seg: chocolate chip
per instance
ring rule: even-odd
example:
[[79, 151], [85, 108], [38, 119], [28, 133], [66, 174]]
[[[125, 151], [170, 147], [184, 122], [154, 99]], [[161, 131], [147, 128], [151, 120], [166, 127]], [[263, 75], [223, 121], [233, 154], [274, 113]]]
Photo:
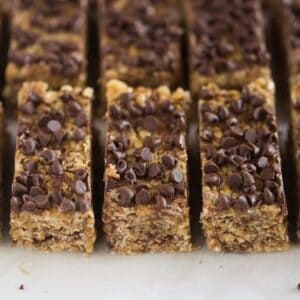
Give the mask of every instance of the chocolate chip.
[[69, 101], [68, 104], [68, 110], [71, 116], [76, 116], [82, 109], [81, 105], [77, 102], [75, 101]]
[[83, 111], [83, 110], [79, 112], [76, 117], [75, 120], [76, 125], [82, 127], [80, 126], [84, 126], [87, 125], [88, 119], [86, 114], [85, 111]]
[[162, 162], [166, 168], [166, 169], [170, 170], [176, 167], [178, 162], [177, 158], [175, 156], [169, 155], [164, 155], [162, 158]]
[[76, 128], [78, 129], [75, 129], [72, 135], [72, 137], [75, 141], [79, 141], [83, 140], [86, 136], [86, 134], [84, 130], [80, 128]]
[[200, 136], [203, 141], [210, 142], [212, 141], [213, 135], [212, 131], [209, 129], [203, 129], [205, 130], [201, 131]]
[[272, 167], [268, 167], [264, 168], [261, 172], [261, 174], [260, 174], [263, 180], [273, 180], [275, 176], [275, 173]]
[[204, 167], [204, 172], [207, 173], [218, 173], [219, 169], [219, 168], [215, 163], [209, 162], [205, 164]]
[[77, 179], [84, 180], [87, 178], [88, 174], [88, 170], [84, 168], [80, 168], [80, 169], [75, 170], [75, 176]]
[[142, 124], [141, 124], [144, 129], [151, 132], [156, 131], [159, 127], [159, 123], [157, 119], [153, 116], [147, 116], [142, 120]]
[[25, 103], [20, 107], [20, 109], [24, 114], [31, 115], [34, 111], [35, 108], [33, 103], [29, 102]]
[[35, 153], [36, 147], [36, 141], [32, 139], [26, 139], [28, 140], [24, 140], [22, 144], [22, 151], [24, 155], [31, 155]]
[[31, 197], [35, 197], [40, 195], [44, 195], [45, 193], [40, 187], [36, 186], [32, 186], [30, 189], [30, 193], [29, 193]]
[[81, 195], [85, 194], [87, 191], [87, 185], [81, 180], [80, 179], [76, 180], [76, 181], [72, 183], [71, 188], [72, 186], [72, 189], [76, 194]]
[[230, 129], [232, 135], [238, 137], [242, 137], [244, 134], [243, 130], [239, 127], [237, 126], [231, 126]]
[[12, 195], [15, 196], [19, 196], [24, 194], [28, 192], [27, 189], [27, 187], [20, 183], [16, 182], [15, 181], [12, 185]]
[[125, 176], [124, 177], [127, 181], [131, 183], [135, 183], [136, 181], [136, 174], [133, 168], [128, 169], [125, 173]]
[[246, 187], [247, 187], [255, 183], [254, 177], [248, 172], [244, 170], [243, 171], [242, 169], [241, 174], [243, 181], [243, 186]]
[[220, 120], [225, 121], [227, 118], [228, 120], [228, 118], [230, 114], [229, 110], [225, 107], [223, 106], [219, 106], [218, 109], [218, 115], [220, 119]]
[[161, 138], [157, 137], [151, 137], [147, 136], [146, 138], [145, 136], [144, 142], [144, 146], [149, 148], [152, 152], [161, 144]]
[[242, 100], [234, 100], [236, 101], [232, 101], [230, 105], [231, 110], [235, 113], [240, 114], [243, 110], [243, 104]]
[[256, 130], [255, 128], [252, 128], [248, 129], [245, 133], [245, 139], [247, 142], [254, 143], [256, 142], [257, 132], [256, 134]]
[[161, 170], [160, 166], [156, 163], [152, 163], [154, 164], [149, 165], [147, 172], [148, 177], [151, 179], [153, 179], [159, 177], [161, 174]]
[[118, 204], [122, 206], [129, 206], [132, 204], [131, 202], [134, 196], [134, 193], [132, 189], [128, 187], [121, 187], [117, 189], [117, 195], [118, 195], [116, 199], [115, 199]]
[[273, 204], [275, 200], [275, 198], [272, 192], [269, 188], [265, 187], [264, 190], [263, 194], [264, 202], [264, 203], [269, 204]]
[[241, 195], [236, 199], [234, 200], [232, 206], [236, 209], [242, 211], [244, 211], [250, 208], [248, 203], [247, 198], [245, 195]]
[[231, 201], [229, 196], [225, 195], [222, 195], [222, 194], [216, 199], [215, 204], [215, 206], [218, 211], [222, 211], [230, 208], [230, 205]]
[[80, 197], [78, 203], [79, 208], [80, 212], [84, 213], [88, 211], [90, 208], [91, 207], [89, 199], [86, 197]]
[[174, 169], [170, 172], [170, 176], [169, 177], [171, 181], [175, 183], [179, 183], [183, 181], [183, 175], [181, 171], [181, 169], [180, 171], [177, 167], [176, 169]]
[[60, 122], [56, 120], [50, 120], [49, 122], [48, 120], [47, 127], [50, 131], [54, 133], [54, 132], [58, 131], [62, 127]]
[[37, 140], [39, 143], [41, 147], [46, 147], [50, 141], [50, 137], [49, 135], [42, 132], [39, 132], [37, 136]]
[[235, 167], [239, 167], [246, 161], [245, 158], [239, 155], [235, 154], [231, 155], [230, 154], [230, 158], [229, 156], [228, 161], [234, 165]]
[[54, 131], [54, 135], [58, 143], [60, 144], [66, 139], [67, 135], [68, 134], [64, 131], [66, 130], [61, 129], [59, 130], [55, 132]]
[[41, 96], [32, 91], [31, 90], [28, 94], [28, 99], [27, 97], [28, 101], [29, 101], [36, 105], [40, 103], [42, 99]]
[[180, 135], [175, 135], [173, 138], [174, 145], [180, 149], [185, 149], [186, 147], [186, 142], [185, 135], [183, 134], [178, 134]]
[[273, 155], [277, 152], [276, 151], [275, 147], [271, 144], [265, 144], [263, 150], [263, 155], [264, 155], [268, 157], [270, 157], [275, 156]]
[[22, 209], [22, 211], [33, 212], [37, 212], [38, 210], [37, 206], [36, 205], [33, 201], [28, 201], [26, 202], [22, 205], [21, 211]]
[[145, 161], [149, 161], [151, 158], [151, 152], [149, 148], [145, 147], [142, 149], [141, 150], [140, 155], [141, 159]]
[[27, 160], [23, 162], [23, 168], [24, 170], [29, 172], [30, 173], [34, 172], [35, 170], [36, 172], [37, 165], [37, 161], [33, 160]]
[[56, 159], [56, 152], [52, 150], [43, 150], [41, 153], [41, 157], [45, 160], [47, 164], [49, 164], [53, 163]]
[[135, 200], [137, 204], [145, 204], [150, 203], [151, 199], [151, 195], [149, 191], [145, 189], [142, 189], [140, 190], [136, 193]]
[[168, 184], [162, 184], [158, 186], [159, 193], [164, 197], [169, 199], [173, 199], [175, 194], [175, 189], [172, 185]]
[[175, 189], [178, 194], [180, 194], [184, 195], [185, 193], [185, 183], [183, 182], [179, 183], [175, 183], [174, 186]]
[[63, 167], [60, 162], [56, 160], [56, 162], [55, 160], [51, 166], [51, 171], [53, 175], [59, 176], [64, 174], [64, 172]]
[[31, 198], [31, 199], [39, 209], [44, 209], [48, 207], [49, 207], [49, 200], [47, 195], [38, 195], [36, 196]]
[[74, 212], [76, 210], [76, 206], [74, 202], [71, 200], [65, 197], [64, 197], [61, 202], [60, 207], [61, 211], [65, 213]]
[[237, 140], [235, 138], [231, 137], [224, 137], [226, 138], [222, 138], [222, 147], [227, 148], [229, 148], [237, 145]]
[[155, 200], [155, 206], [153, 206], [157, 209], [162, 209], [167, 207], [168, 205], [167, 201], [163, 196], [157, 195], [154, 200]]
[[55, 191], [51, 193], [49, 197], [50, 202], [55, 206], [59, 206], [61, 203], [63, 199], [63, 196], [61, 191]]
[[123, 174], [126, 170], [127, 168], [127, 164], [126, 160], [122, 159], [118, 160], [118, 161], [116, 165], [116, 168], [119, 174]]
[[257, 166], [262, 169], [266, 168], [269, 164], [268, 159], [267, 157], [263, 156], [262, 156], [258, 159], [257, 164]]
[[243, 182], [242, 177], [239, 173], [234, 173], [236, 174], [231, 174], [228, 178], [228, 183], [229, 187], [233, 189], [237, 189], [241, 187], [242, 183]]
[[18, 213], [16, 212], [20, 212], [21, 208], [22, 202], [18, 197], [12, 197], [10, 201], [10, 207], [12, 211]]
[[204, 118], [206, 121], [207, 122], [211, 124], [217, 124], [219, 122], [219, 118], [217, 114], [210, 112], [205, 112], [204, 114]]
[[220, 185], [221, 181], [221, 179], [219, 175], [215, 173], [209, 173], [204, 175], [204, 180], [205, 184], [206, 184], [210, 187], [216, 186]]

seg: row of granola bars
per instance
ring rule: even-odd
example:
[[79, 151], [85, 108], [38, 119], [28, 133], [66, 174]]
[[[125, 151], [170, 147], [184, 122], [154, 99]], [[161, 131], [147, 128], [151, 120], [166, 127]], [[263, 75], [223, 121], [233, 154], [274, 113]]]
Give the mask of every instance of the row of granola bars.
[[[102, 219], [106, 238], [113, 251], [120, 253], [191, 251], [191, 241], [188, 178], [195, 174], [188, 174], [187, 136], [192, 99], [198, 101], [199, 136], [194, 138], [199, 140], [202, 176], [202, 199], [203, 209], [200, 219], [209, 248], [218, 251], [250, 252], [284, 250], [288, 248], [287, 221], [287, 209], [282, 177], [273, 83], [270, 68], [270, 57], [266, 48], [261, 4], [259, 0], [195, 0], [183, 1], [181, 9], [185, 12], [186, 36], [177, 0], [138, 0], [100, 0], [101, 84], [105, 92], [106, 110], [105, 165], [104, 181], [105, 185]], [[86, 48], [87, 2], [82, 0], [49, 1], [18, 0], [13, 9], [9, 61], [6, 72], [6, 97], [12, 105], [18, 97], [18, 127], [14, 178], [12, 186], [11, 211], [11, 234], [13, 242], [17, 245], [45, 250], [80, 250], [92, 252], [96, 237], [95, 220], [91, 195], [91, 111], [93, 90], [84, 86], [86, 78]], [[187, 39], [190, 93], [179, 87], [185, 79], [182, 46], [185, 35]]]

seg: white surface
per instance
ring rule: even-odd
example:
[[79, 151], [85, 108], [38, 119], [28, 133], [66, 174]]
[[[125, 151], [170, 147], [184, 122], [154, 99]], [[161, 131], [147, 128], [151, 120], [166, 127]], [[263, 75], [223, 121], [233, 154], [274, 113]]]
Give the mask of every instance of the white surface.
[[[300, 280], [300, 247], [294, 246], [288, 251], [283, 253], [241, 255], [225, 254], [218, 254], [210, 252], [204, 246], [190, 253], [173, 255], [168, 254], [162, 255], [119, 256], [110, 254], [103, 242], [98, 243], [95, 253], [89, 256], [78, 253], [55, 253], [47, 254], [34, 251], [14, 248], [6, 238], [0, 245], [0, 300], [21, 299], [39, 300], [44, 299], [87, 299], [128, 299], [132, 300], [139, 299], [161, 299], [184, 300], [193, 299], [197, 300], [212, 299], [232, 300], [237, 299], [249, 300], [272, 299], [300, 299], [300, 290], [297, 290], [297, 284]], [[20, 284], [24, 284], [24, 290], [19, 290]]]

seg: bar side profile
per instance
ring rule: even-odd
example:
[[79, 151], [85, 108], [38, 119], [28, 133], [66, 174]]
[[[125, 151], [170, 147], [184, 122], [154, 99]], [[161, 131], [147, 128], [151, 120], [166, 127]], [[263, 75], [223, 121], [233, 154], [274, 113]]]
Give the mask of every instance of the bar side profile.
[[199, 104], [201, 164], [202, 164], [203, 208], [201, 219], [208, 247], [214, 251], [231, 252], [260, 252], [279, 251], [287, 249], [289, 244], [287, 230], [287, 210], [282, 178], [281, 166], [274, 103], [274, 85], [271, 80], [260, 78], [245, 86], [242, 92], [238, 90], [223, 90], [211, 83], [201, 91]]
[[6, 69], [6, 84], [5, 95], [9, 101], [8, 105], [15, 105], [17, 93], [24, 81], [44, 80], [49, 83], [51, 88], [58, 88], [65, 84], [84, 86], [86, 78], [86, 65], [85, 50], [87, 23], [87, 7], [86, 0], [66, 1], [61, 1], [57, 0], [51, 1], [27, 1], [17, 0], [14, 5], [11, 28], [11, 39], [8, 57], [8, 65]]
[[150, 252], [179, 252], [191, 250], [190, 223], [188, 197], [186, 138], [186, 127], [185, 112], [190, 100], [189, 94], [181, 89], [177, 89], [173, 94], [165, 85], [155, 89], [140, 87], [134, 89], [117, 80], [110, 80], [106, 88], [108, 106], [105, 161], [105, 190], [103, 210], [103, 221], [106, 238], [113, 251], [117, 253], [128, 254]]
[[118, 79], [124, 81], [133, 86], [137, 86], [141, 85], [151, 87], [156, 87], [163, 84], [173, 87], [177, 87], [181, 83], [182, 77], [181, 38], [183, 33], [181, 25], [180, 13], [177, 10], [176, 0], [158, 1], [148, 0], [144, 1], [114, 0], [100, 0], [101, 39], [102, 71], [102, 79], [103, 87], [111, 79]]
[[239, 1], [217, 0], [206, 1], [204, 0], [189, 0], [184, 2], [185, 8], [188, 31], [189, 55], [190, 88], [193, 95], [197, 95], [197, 93], [203, 85], [213, 82], [224, 88], [238, 88], [251, 81], [259, 77], [270, 78], [269, 58], [264, 39], [264, 31], [262, 14], [259, 0]]
[[25, 82], [18, 94], [19, 114], [19, 120], [17, 142], [15, 158], [15, 172], [12, 187], [11, 210], [10, 220], [12, 241], [15, 245], [47, 251], [54, 250], [66, 250], [92, 252], [95, 239], [94, 215], [91, 194], [91, 172], [90, 168], [91, 144], [90, 116], [93, 93], [92, 89], [68, 86], [64, 86], [58, 91], [48, 90], [48, 84], [41, 82]]

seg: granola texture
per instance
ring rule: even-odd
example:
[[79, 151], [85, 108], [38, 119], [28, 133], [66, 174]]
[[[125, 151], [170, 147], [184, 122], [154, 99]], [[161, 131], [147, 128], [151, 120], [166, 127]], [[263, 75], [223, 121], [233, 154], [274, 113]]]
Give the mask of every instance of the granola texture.
[[259, 77], [270, 78], [269, 58], [264, 39], [264, 30], [262, 14], [259, 0], [239, 0], [235, 1], [223, 0], [214, 0], [210, 1], [200, 0], [193, 0], [189, 1], [184, 1], [187, 19], [189, 51], [190, 86], [192, 94], [196, 95], [203, 85], [213, 82], [224, 88], [239, 88]]
[[48, 82], [51, 88], [58, 88], [64, 84], [68, 84], [76, 86], [83, 86], [86, 79], [86, 61], [85, 57], [86, 27], [86, 9], [87, 7], [86, 0], [65, 0], [67, 1], [53, 0], [40, 1], [38, 0], [29, 1], [23, 0], [16, 0], [14, 5], [11, 28], [11, 39], [8, 57], [8, 65], [6, 69], [6, 83], [5, 96], [9, 99], [8, 104], [14, 106], [16, 102], [17, 93], [24, 81], [29, 81], [42, 80]]
[[186, 122], [185, 113], [190, 101], [189, 93], [179, 88], [172, 93], [165, 85], [154, 89], [142, 87], [133, 88], [118, 80], [110, 80], [106, 88], [108, 105], [105, 162], [105, 192], [103, 210], [104, 231], [108, 242], [114, 252], [126, 254], [149, 252], [167, 252], [190, 251], [191, 247], [190, 224], [188, 198], [186, 135]]
[[209, 248], [215, 251], [232, 252], [243, 252], [278, 251], [287, 249], [289, 244], [287, 232], [287, 210], [282, 178], [280, 154], [274, 104], [274, 85], [272, 81], [264, 78], [259, 78], [244, 87], [242, 91], [238, 90], [222, 90], [214, 84], [210, 84], [201, 91], [199, 104], [201, 161], [202, 165], [203, 209], [201, 220]]
[[171, 0], [162, 1], [154, 0], [100, 0], [101, 13], [100, 18], [102, 23], [101, 30], [101, 54], [103, 58], [102, 63], [102, 82], [104, 86], [111, 79], [118, 79], [126, 82], [130, 85], [137, 86], [141, 85], [145, 86], [156, 87], [163, 84], [173, 87], [177, 87], [181, 82], [182, 67], [181, 52], [181, 44], [182, 30], [180, 16], [177, 10], [177, 0]]
[[66, 85], [57, 90], [50, 90], [45, 82], [25, 82], [18, 94], [19, 116], [18, 134], [15, 158], [15, 171], [12, 189], [10, 226], [10, 231], [13, 243], [19, 246], [38, 249], [43, 251], [56, 250], [79, 250], [89, 253], [93, 251], [93, 247], [96, 236], [94, 224], [94, 217], [91, 193], [91, 140], [90, 119], [93, 90], [89, 88], [73, 87]]

